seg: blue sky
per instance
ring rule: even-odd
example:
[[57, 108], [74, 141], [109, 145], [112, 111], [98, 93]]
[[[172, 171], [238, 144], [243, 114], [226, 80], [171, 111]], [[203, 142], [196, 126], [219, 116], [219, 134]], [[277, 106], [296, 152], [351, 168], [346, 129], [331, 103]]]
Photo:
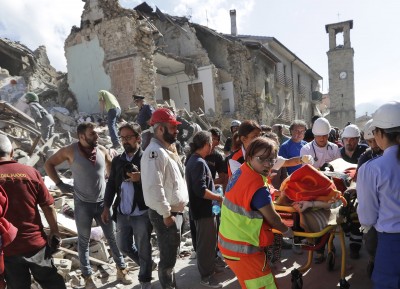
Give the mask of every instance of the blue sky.
[[[272, 36], [276, 38], [324, 78], [322, 92], [329, 92], [327, 53], [328, 47], [328, 36], [324, 25], [353, 19], [354, 24], [351, 34], [351, 43], [354, 50], [356, 104], [367, 102], [381, 103], [387, 100], [400, 100], [400, 89], [398, 85], [400, 78], [400, 53], [396, 52], [400, 49], [400, 16], [400, 1], [396, 0], [373, 1], [369, 0], [334, 0], [330, 1], [316, 0], [296, 0], [276, 1], [254, 0], [241, 1], [237, 0], [150, 0], [146, 2], [155, 9], [156, 4], [161, 11], [173, 15], [189, 17], [192, 21], [209, 27], [223, 33], [230, 33], [230, 22], [229, 9], [236, 9], [238, 33], [255, 35]], [[58, 70], [66, 72], [66, 62], [63, 48], [65, 40], [73, 25], [79, 26], [84, 4], [83, 0], [37, 0], [33, 1], [19, 0], [8, 1], [0, 0], [0, 36], [19, 41], [33, 50], [40, 45], [45, 45], [51, 64]], [[143, 1], [120, 0], [121, 6], [131, 9]]]

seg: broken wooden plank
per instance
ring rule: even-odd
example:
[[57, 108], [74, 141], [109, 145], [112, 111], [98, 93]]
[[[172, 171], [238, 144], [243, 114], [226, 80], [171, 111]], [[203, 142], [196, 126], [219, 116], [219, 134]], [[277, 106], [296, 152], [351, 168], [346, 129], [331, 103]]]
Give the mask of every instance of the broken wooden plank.
[[0, 101], [0, 109], [2, 109], [5, 111], [7, 110], [15, 115], [12, 116], [15, 116], [34, 125], [35, 125], [35, 122], [33, 118], [26, 114], [9, 103], [5, 101]]

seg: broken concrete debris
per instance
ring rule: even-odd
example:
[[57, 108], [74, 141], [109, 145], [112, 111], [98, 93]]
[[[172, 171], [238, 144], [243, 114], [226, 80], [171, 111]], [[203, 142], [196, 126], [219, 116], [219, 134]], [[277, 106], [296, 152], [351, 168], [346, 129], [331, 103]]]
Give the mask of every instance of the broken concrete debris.
[[[64, 107], [54, 106], [49, 110], [56, 118], [56, 132], [50, 139], [45, 142], [41, 139], [41, 134], [32, 118], [6, 101], [0, 101], [0, 133], [7, 135], [10, 139], [15, 149], [15, 156], [18, 161], [37, 168], [43, 174], [45, 184], [54, 198], [58, 224], [62, 239], [62, 246], [59, 251], [54, 254], [56, 266], [69, 288], [81, 287], [84, 283], [80, 273], [77, 243], [77, 230], [74, 218], [74, 203], [72, 194], [63, 194], [45, 173], [43, 167], [45, 160], [55, 153], [59, 148], [76, 141], [76, 128], [79, 123], [85, 121], [93, 121], [99, 124], [99, 143], [107, 147], [111, 146], [105, 119], [100, 114], [72, 113]], [[115, 281], [116, 271], [115, 265], [110, 255], [110, 250], [105, 240], [102, 229], [93, 221], [90, 239], [90, 261], [95, 272], [94, 276], [103, 284]], [[207, 129], [211, 126], [205, 115], [200, 109], [198, 113], [177, 109], [179, 113], [190, 121], [197, 122], [203, 129]], [[189, 232], [189, 227], [186, 223], [184, 229], [185, 233], [182, 239], [180, 256], [190, 256], [192, 245]], [[56, 168], [63, 174], [62, 181], [72, 185], [74, 181], [70, 178], [69, 163], [63, 163]], [[157, 243], [154, 232], [152, 236], [153, 254], [153, 259], [158, 261]], [[138, 265], [129, 259], [126, 263], [131, 271], [137, 269]], [[136, 115], [134, 110], [125, 116], [129, 119], [133, 119]], [[159, 106], [173, 107], [174, 103], [165, 103]], [[42, 214], [42, 221], [47, 231], [48, 225]], [[40, 288], [37, 284], [33, 283], [31, 288]], [[186, 220], [188, 224], [188, 217], [186, 212]]]

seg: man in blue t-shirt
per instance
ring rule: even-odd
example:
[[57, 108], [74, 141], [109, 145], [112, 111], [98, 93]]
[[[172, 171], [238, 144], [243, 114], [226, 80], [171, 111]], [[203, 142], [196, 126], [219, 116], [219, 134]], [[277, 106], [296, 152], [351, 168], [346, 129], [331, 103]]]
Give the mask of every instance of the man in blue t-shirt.
[[[289, 129], [290, 129], [291, 138], [283, 143], [281, 145], [279, 150], [278, 155], [283, 157], [287, 159], [300, 156], [300, 150], [307, 142], [303, 140], [305, 132], [307, 128], [306, 123], [302, 120], [294, 120], [291, 124]], [[286, 168], [289, 175], [293, 173], [296, 170], [302, 166], [300, 165], [296, 166]]]

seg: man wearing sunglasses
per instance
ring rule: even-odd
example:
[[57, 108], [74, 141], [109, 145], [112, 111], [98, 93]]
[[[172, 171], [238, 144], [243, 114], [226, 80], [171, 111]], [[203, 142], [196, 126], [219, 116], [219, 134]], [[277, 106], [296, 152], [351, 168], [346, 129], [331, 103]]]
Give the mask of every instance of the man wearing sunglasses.
[[140, 161], [142, 157], [142, 150], [140, 146], [141, 136], [141, 129], [138, 123], [126, 123], [119, 128], [119, 138], [124, 149], [123, 153], [113, 159], [109, 178], [107, 183], [104, 200], [104, 209], [101, 217], [104, 223], [109, 223], [111, 220], [111, 213], [110, 209], [112, 204], [117, 228], [116, 234], [118, 247], [124, 255], [128, 256], [140, 266], [138, 277], [141, 285], [141, 289], [146, 289], [151, 288], [151, 274], [152, 270], [156, 265], [152, 260], [151, 252], [152, 248], [150, 241], [151, 232], [153, 228], [148, 215], [148, 208], [144, 201], [142, 186], [141, 182]]

